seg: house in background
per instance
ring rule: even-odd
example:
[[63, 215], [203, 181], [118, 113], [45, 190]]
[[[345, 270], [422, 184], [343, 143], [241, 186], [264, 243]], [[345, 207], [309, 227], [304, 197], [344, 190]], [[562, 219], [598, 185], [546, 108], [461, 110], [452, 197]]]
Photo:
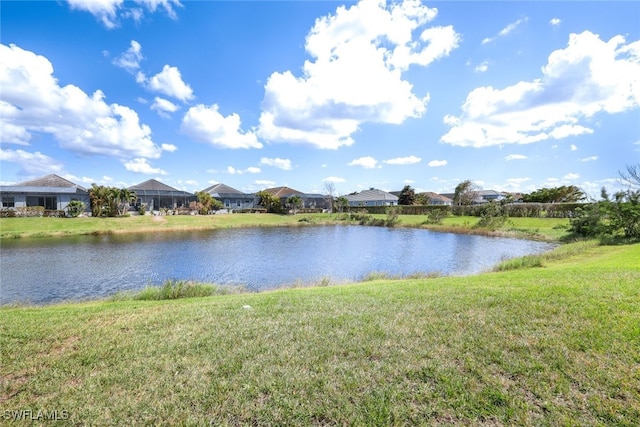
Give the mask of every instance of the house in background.
[[285, 186], [281, 187], [276, 187], [263, 190], [274, 196], [280, 198], [282, 206], [286, 206], [287, 201], [290, 197], [298, 195], [302, 201], [302, 209], [327, 209], [331, 206], [327, 197], [320, 194], [313, 194], [303, 193]]
[[215, 199], [223, 203], [225, 209], [232, 210], [250, 210], [255, 208], [258, 202], [256, 196], [252, 194], [248, 194], [221, 183], [218, 183], [201, 191], [211, 195]]
[[394, 206], [398, 205], [399, 196], [377, 189], [372, 188], [358, 193], [344, 196], [347, 200], [350, 207], [365, 206]]
[[0, 186], [0, 197], [3, 209], [40, 206], [48, 210], [65, 210], [70, 201], [77, 200], [84, 202], [88, 210], [90, 204], [89, 193], [87, 189], [55, 174], [51, 174], [40, 178], [24, 182], [14, 185]]
[[447, 197], [443, 195], [432, 192], [424, 192], [419, 194], [424, 196], [427, 201], [427, 205], [444, 206], [452, 206], [453, 202], [452, 198]]
[[505, 197], [502, 193], [492, 190], [480, 190], [476, 193], [478, 193], [478, 198], [476, 202], [480, 204], [489, 202], [494, 201], [500, 201], [505, 199]]
[[149, 211], [156, 211], [162, 209], [174, 209], [184, 207], [188, 207], [189, 203], [197, 200], [196, 196], [192, 193], [176, 189], [154, 179], [150, 179], [142, 183], [127, 188], [137, 194], [136, 208], [144, 204]]

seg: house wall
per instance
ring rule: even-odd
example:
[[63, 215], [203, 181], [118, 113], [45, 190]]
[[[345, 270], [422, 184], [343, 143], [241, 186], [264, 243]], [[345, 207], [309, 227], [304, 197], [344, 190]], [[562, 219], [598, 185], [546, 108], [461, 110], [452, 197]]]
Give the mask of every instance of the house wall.
[[65, 210], [70, 201], [75, 200], [79, 200], [84, 202], [88, 211], [90, 204], [89, 195], [80, 194], [70, 194], [66, 193], [62, 194], [50, 193], [7, 193], [1, 195], [2, 208], [21, 208], [35, 206], [41, 206], [51, 210]]

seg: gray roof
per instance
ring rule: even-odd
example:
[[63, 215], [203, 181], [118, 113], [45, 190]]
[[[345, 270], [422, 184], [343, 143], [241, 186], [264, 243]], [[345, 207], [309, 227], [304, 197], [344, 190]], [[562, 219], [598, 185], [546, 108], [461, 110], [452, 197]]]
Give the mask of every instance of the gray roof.
[[216, 194], [220, 194], [220, 195], [224, 194], [228, 195], [232, 194], [239, 195], [247, 195], [244, 193], [227, 185], [220, 183], [218, 183], [207, 188], [201, 191], [211, 194], [212, 196]]
[[377, 189], [369, 189], [353, 195], [346, 195], [347, 200], [351, 202], [382, 201], [398, 202], [398, 197], [390, 193]]
[[150, 179], [142, 183], [129, 187], [128, 189], [133, 191], [140, 195], [147, 194], [170, 195], [184, 195], [193, 196], [193, 194], [188, 192], [182, 191], [167, 185], [158, 181], [154, 179]]
[[2, 186], [0, 191], [4, 192], [50, 194], [55, 193], [59, 194], [63, 193], [65, 194], [88, 193], [87, 189], [72, 182], [55, 174], [51, 174], [46, 176], [35, 179], [22, 182], [14, 185]]

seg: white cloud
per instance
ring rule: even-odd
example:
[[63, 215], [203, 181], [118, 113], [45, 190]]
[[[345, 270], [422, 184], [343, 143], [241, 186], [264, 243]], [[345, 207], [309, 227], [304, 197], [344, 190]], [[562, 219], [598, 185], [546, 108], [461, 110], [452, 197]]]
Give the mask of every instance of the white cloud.
[[488, 61], [483, 61], [481, 64], [478, 65], [473, 69], [477, 72], [486, 72], [488, 69]]
[[598, 160], [598, 156], [589, 156], [591, 157], [587, 157], [580, 160], [582, 162], [587, 162], [594, 161]]
[[112, 29], [118, 27], [120, 18], [130, 18], [138, 21], [142, 19], [145, 11], [139, 7], [132, 7], [132, 5], [141, 6], [145, 7], [146, 11], [154, 13], [160, 6], [170, 18], [176, 19], [176, 14], [173, 6], [181, 7], [179, 0], [135, 0], [132, 2], [126, 2], [123, 0], [67, 0], [71, 8], [74, 9], [88, 12], [95, 16], [108, 29]]
[[165, 151], [170, 152], [174, 152], [178, 150], [177, 146], [170, 144], [165, 143], [161, 145], [162, 150]]
[[370, 169], [378, 167], [377, 163], [379, 162], [372, 157], [368, 156], [364, 156], [353, 160], [353, 161], [348, 164], [348, 166], [360, 166], [364, 168]]
[[570, 146], [570, 150], [573, 151], [577, 151], [578, 149], [576, 145], [575, 144], [571, 144]]
[[562, 22], [561, 19], [557, 18], [553, 18], [550, 20], [550, 24], [553, 26], [559, 26], [561, 23]]
[[128, 50], [113, 60], [113, 64], [117, 66], [126, 70], [133, 74], [140, 68], [140, 61], [145, 58], [142, 56], [140, 43], [134, 40], [131, 40], [130, 47]]
[[428, 162], [428, 166], [431, 167], [439, 167], [447, 165], [447, 160], [433, 160]]
[[237, 169], [231, 166], [227, 166], [227, 173], [232, 174], [236, 174], [241, 175], [247, 173], [255, 174], [261, 172], [261, 169], [257, 167], [247, 167], [249, 168], [243, 170], [241, 169]]
[[563, 177], [563, 179], [568, 180], [575, 180], [581, 177], [579, 176], [581, 175], [574, 173], [569, 173]]
[[38, 175], [52, 173], [57, 173], [63, 170], [63, 164], [52, 158], [37, 151], [33, 153], [18, 149], [19, 150], [4, 149], [0, 148], [0, 160], [4, 162], [10, 162], [19, 164], [21, 168], [19, 174], [26, 175]]
[[274, 181], [266, 180], [258, 180], [254, 181], [254, 185], [255, 184], [261, 188], [266, 188], [275, 186], [276, 183]]
[[186, 134], [197, 140], [209, 143], [220, 148], [262, 148], [262, 144], [258, 140], [255, 134], [251, 131], [243, 132], [240, 127], [241, 124], [240, 117], [235, 113], [225, 117], [218, 111], [219, 107], [215, 104], [210, 106], [200, 104], [189, 109], [183, 118], [181, 126], [181, 130]]
[[155, 97], [153, 103], [150, 107], [151, 109], [156, 111], [159, 115], [166, 118], [170, 117], [169, 113], [173, 113], [177, 111], [180, 107], [173, 103], [163, 98]]
[[284, 170], [290, 170], [292, 169], [291, 160], [287, 159], [275, 158], [271, 158], [263, 157], [260, 162], [261, 164], [270, 166], [278, 168]]
[[147, 83], [150, 89], [178, 99], [184, 102], [193, 99], [193, 92], [190, 86], [183, 82], [180, 72], [177, 67], [173, 67], [165, 64], [162, 71], [149, 79]]
[[339, 183], [343, 183], [347, 181], [344, 178], [331, 176], [324, 179], [323, 178], [323, 182]]
[[496, 89], [492, 87], [479, 87], [470, 92], [462, 107], [462, 114], [458, 117], [447, 115], [444, 120], [451, 128], [440, 140], [451, 145], [480, 147], [515, 143], [524, 144], [551, 139], [558, 139], [594, 132], [582, 123], [601, 111], [612, 114], [636, 108], [640, 105], [640, 81], [637, 77], [640, 73], [640, 41], [626, 43], [622, 36], [617, 36], [606, 42], [593, 33], [586, 31], [580, 34], [571, 34], [566, 48], [554, 51], [549, 55], [547, 64], [542, 68], [542, 77], [528, 82], [523, 81], [503, 89]]
[[12, 45], [8, 46], [0, 44], [0, 121], [1, 128], [0, 137], [1, 142], [28, 144], [33, 131], [53, 135], [61, 147], [83, 155], [97, 154], [125, 158], [137, 157], [158, 158], [162, 151], [152, 140], [150, 127], [140, 123], [137, 113], [128, 107], [116, 104], [106, 104], [104, 92], [97, 90], [90, 96], [74, 85], [59, 86], [57, 80], [53, 75], [53, 65], [44, 57]]
[[525, 22], [529, 19], [526, 17], [518, 20], [508, 25], [500, 31], [497, 35], [493, 37], [489, 37], [482, 40], [482, 44], [487, 44], [492, 42], [498, 38], [498, 37], [502, 37], [506, 36], [512, 32], [520, 25]]
[[419, 163], [421, 160], [421, 158], [411, 155], [413, 156], [395, 158], [383, 161], [384, 163], [392, 165], [407, 165]]
[[309, 144], [323, 149], [333, 149], [354, 144], [353, 134], [357, 132], [361, 124], [367, 122], [399, 124], [409, 118], [423, 116], [429, 98], [428, 94], [421, 96], [414, 95], [412, 84], [403, 79], [402, 73], [412, 65], [426, 66], [436, 60], [449, 54], [458, 44], [460, 37], [451, 26], [424, 28], [437, 14], [437, 9], [430, 9], [416, 1], [407, 1], [387, 5], [383, 2], [363, 1], [350, 7], [340, 6], [333, 15], [318, 18], [307, 36], [305, 48], [312, 58], [304, 63], [301, 76], [296, 76], [290, 71], [273, 73], [267, 80], [259, 130], [260, 137], [271, 141]]
[[512, 155], [507, 155], [505, 158], [505, 160], [509, 161], [514, 160], [522, 160], [527, 158], [528, 157], [523, 155], [517, 154], [510, 154]]
[[167, 172], [161, 169], [152, 167], [145, 158], [136, 158], [131, 160], [124, 163], [125, 168], [129, 171], [136, 173], [146, 174], [153, 175], [167, 175]]

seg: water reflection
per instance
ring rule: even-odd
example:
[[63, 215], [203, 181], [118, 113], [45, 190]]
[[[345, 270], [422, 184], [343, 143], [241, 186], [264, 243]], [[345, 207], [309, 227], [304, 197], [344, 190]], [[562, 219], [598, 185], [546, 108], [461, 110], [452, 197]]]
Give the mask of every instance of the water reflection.
[[298, 282], [312, 283], [329, 276], [332, 283], [358, 280], [373, 271], [381, 271], [396, 275], [436, 272], [457, 275], [477, 273], [490, 267], [506, 257], [515, 257], [551, 249], [550, 244], [511, 239], [441, 233], [415, 229], [348, 226], [325, 226], [292, 228], [259, 228], [129, 235], [85, 236], [66, 238], [3, 241], [1, 249], [0, 304], [27, 302], [39, 304], [71, 299], [89, 299], [112, 294], [120, 290], [135, 290], [150, 284], [160, 284], [167, 279], [188, 279], [230, 285], [242, 284], [254, 290], [264, 290]]

